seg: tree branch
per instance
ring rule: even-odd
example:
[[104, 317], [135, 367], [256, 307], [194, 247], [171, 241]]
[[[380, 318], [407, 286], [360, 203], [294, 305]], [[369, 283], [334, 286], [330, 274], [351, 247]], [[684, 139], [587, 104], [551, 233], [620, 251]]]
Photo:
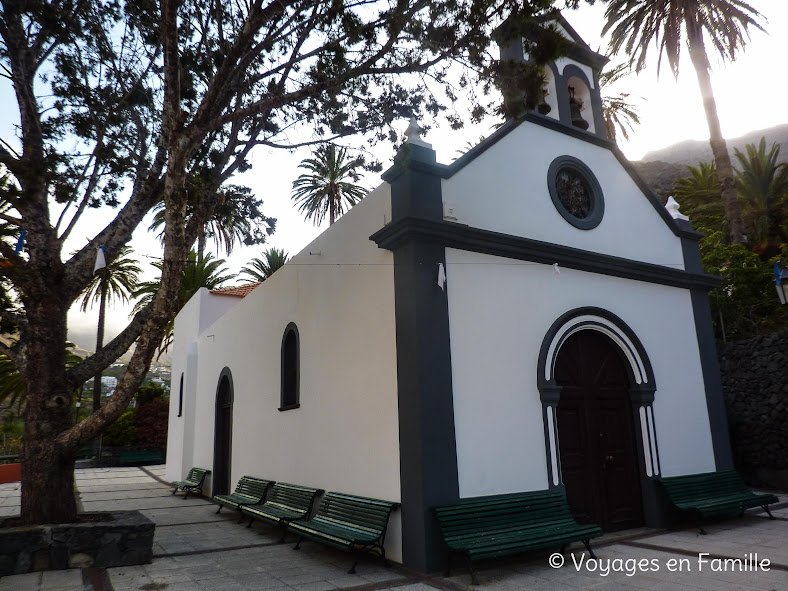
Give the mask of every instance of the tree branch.
[[93, 355], [67, 370], [66, 375], [70, 389], [74, 389], [107, 367], [124, 354], [139, 336], [152, 311], [152, 302], [138, 312], [122, 332]]

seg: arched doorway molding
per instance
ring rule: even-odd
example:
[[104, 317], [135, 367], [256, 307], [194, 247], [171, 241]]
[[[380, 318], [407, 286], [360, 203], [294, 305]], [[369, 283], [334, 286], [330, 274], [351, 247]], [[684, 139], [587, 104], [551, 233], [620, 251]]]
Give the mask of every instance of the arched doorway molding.
[[213, 494], [225, 494], [230, 492], [231, 461], [232, 455], [232, 422], [234, 395], [232, 373], [228, 367], [224, 367], [220, 373], [217, 385], [215, 407], [214, 454], [212, 480], [212, 486]]
[[562, 344], [572, 335], [583, 330], [594, 330], [603, 334], [616, 345], [629, 375], [630, 386], [629, 393], [631, 398], [634, 424], [639, 433], [636, 439], [641, 478], [651, 479], [660, 475], [659, 459], [652, 406], [656, 389], [654, 374], [648, 357], [639, 339], [626, 323], [614, 314], [601, 308], [585, 307], [569, 311], [556, 320], [545, 335], [539, 354], [537, 386], [539, 390], [542, 407], [549, 489], [562, 490], [560, 458], [556, 413], [561, 391], [554, 378], [555, 363]]

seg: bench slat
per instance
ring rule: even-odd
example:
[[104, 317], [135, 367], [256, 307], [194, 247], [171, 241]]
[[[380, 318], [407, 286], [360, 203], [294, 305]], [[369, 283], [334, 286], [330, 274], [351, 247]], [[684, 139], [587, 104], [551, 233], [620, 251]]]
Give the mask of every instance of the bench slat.
[[[473, 500], [434, 508], [443, 539], [451, 552], [464, 554], [469, 560], [499, 557], [552, 547], [558, 547], [581, 540], [591, 550], [589, 540], [603, 533], [597, 525], [580, 525], [573, 519], [565, 498], [559, 493], [537, 492]], [[471, 569], [472, 580], [475, 584], [475, 576]]]
[[693, 511], [704, 517], [738, 513], [746, 509], [760, 506], [768, 509], [768, 505], [778, 501], [776, 496], [769, 494], [755, 494], [749, 489], [735, 470], [731, 470], [662, 478], [660, 482], [670, 500], [677, 508], [686, 511]]
[[262, 503], [268, 491], [274, 483], [274, 481], [248, 476], [243, 476], [239, 481], [234, 492], [229, 494], [214, 495], [212, 499], [220, 504], [219, 510], [223, 506], [227, 506], [238, 509], [242, 506]]
[[[348, 551], [360, 551], [377, 552], [385, 559], [384, 539], [390, 514], [399, 507], [398, 503], [334, 492], [330, 492], [325, 495], [315, 516], [307, 521], [290, 522], [287, 526], [289, 530], [303, 538], [307, 538], [334, 547]], [[355, 563], [348, 572], [355, 572]]]

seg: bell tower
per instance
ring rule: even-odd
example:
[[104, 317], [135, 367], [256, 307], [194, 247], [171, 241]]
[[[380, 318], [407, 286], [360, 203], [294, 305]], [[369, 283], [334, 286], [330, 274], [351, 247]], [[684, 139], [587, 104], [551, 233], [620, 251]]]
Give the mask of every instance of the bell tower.
[[[542, 116], [556, 120], [565, 125], [608, 139], [604, 119], [599, 84], [599, 73], [610, 59], [593, 51], [580, 37], [561, 15], [545, 23], [551, 25], [572, 44], [567, 55], [547, 64], [544, 71], [545, 79], [542, 98], [534, 112]], [[497, 41], [499, 45], [501, 60], [529, 62], [523, 38], [511, 38], [505, 39], [499, 35]]]

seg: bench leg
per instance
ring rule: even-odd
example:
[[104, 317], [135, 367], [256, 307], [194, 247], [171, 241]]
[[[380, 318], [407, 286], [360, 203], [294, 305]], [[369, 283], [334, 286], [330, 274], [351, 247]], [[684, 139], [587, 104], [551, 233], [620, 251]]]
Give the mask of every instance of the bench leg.
[[240, 513], [239, 518], [237, 522], [239, 524], [243, 522], [244, 517], [243, 513]]
[[250, 528], [254, 519], [251, 515], [249, 521], [249, 522], [246, 527], [249, 528]]
[[286, 538], [287, 528], [288, 527], [284, 526], [282, 528], [282, 534], [279, 540], [279, 543], [284, 543]]
[[216, 514], [217, 514], [221, 511], [222, 507], [222, 505], [219, 505], [218, 510], [217, 508]]
[[294, 550], [300, 550], [300, 543], [302, 542], [303, 538], [304, 537], [299, 537], [299, 538], [297, 542], [295, 548], [294, 546]]
[[562, 544], [559, 551], [560, 554], [564, 554], [566, 550], [567, 546], [567, 544]]
[[471, 583], [474, 587], [479, 585], [478, 577], [477, 579], [476, 573], [473, 568], [472, 560], [471, 559], [468, 555], [467, 560], [469, 572], [471, 579]]
[[590, 543], [590, 539], [585, 539], [587, 540], [583, 540], [583, 542], [588, 551], [590, 556], [593, 560], [597, 558], [594, 553], [591, 547]]
[[774, 520], [775, 518], [771, 512], [768, 506], [769, 505], [763, 505], [762, 507], [766, 512], [769, 516], [770, 521], [771, 520]]
[[358, 553], [355, 553], [355, 559], [351, 567], [347, 572], [349, 574], [356, 574], [356, 567], [359, 561], [359, 557]]
[[387, 560], [386, 555], [385, 548], [384, 549], [381, 545], [381, 555], [383, 562], [385, 568], [390, 568], [390, 562]]

